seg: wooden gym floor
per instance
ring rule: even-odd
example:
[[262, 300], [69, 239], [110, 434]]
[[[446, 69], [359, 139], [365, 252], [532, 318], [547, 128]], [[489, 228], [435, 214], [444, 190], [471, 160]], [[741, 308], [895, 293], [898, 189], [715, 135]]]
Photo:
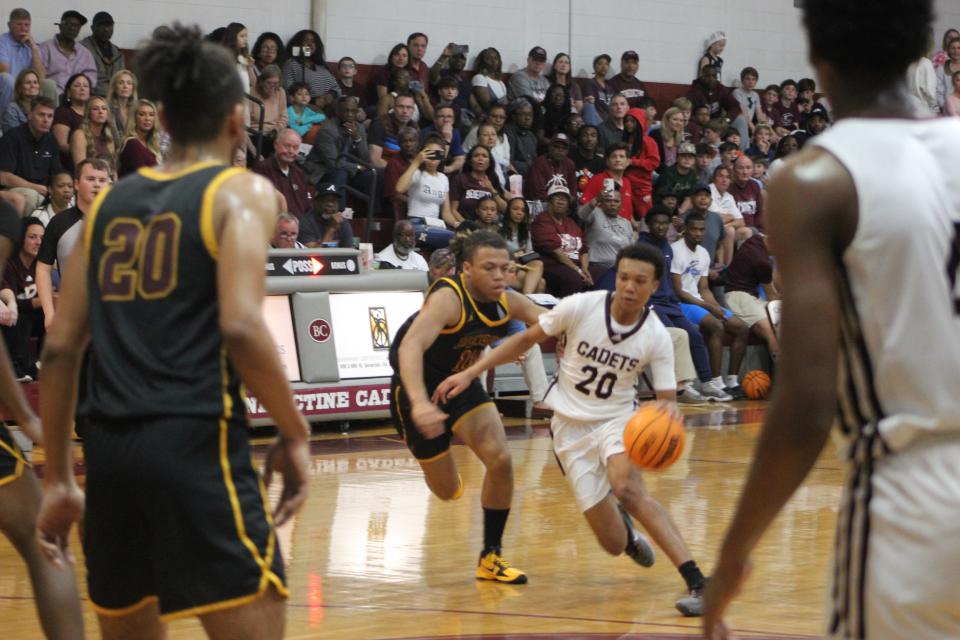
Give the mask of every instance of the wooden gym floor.
[[[350, 436], [320, 435], [312, 443], [311, 494], [303, 511], [279, 532], [292, 593], [288, 606], [287, 638], [578, 638], [642, 638], [658, 640], [698, 635], [698, 620], [682, 618], [672, 604], [683, 593], [683, 581], [661, 551], [653, 569], [641, 569], [624, 556], [613, 558], [602, 552], [576, 507], [551, 453], [547, 421], [508, 420], [507, 430], [514, 462], [516, 491], [503, 555], [529, 575], [529, 584], [520, 587], [476, 582], [472, 576], [483, 533], [479, 497], [483, 468], [467, 448], [458, 444], [453, 449], [467, 489], [462, 500], [445, 504], [429, 494], [416, 463], [389, 425], [355, 430]], [[753, 576], [732, 612], [732, 624], [743, 638], [809, 638], [820, 637], [827, 571], [841, 484], [840, 465], [831, 446], [755, 553]], [[681, 460], [666, 472], [645, 474], [650, 492], [668, 506], [702, 568], [709, 573], [738, 494], [764, 413], [763, 403], [741, 402], [723, 406], [687, 409], [687, 448]], [[0, 617], [6, 638], [26, 640], [41, 638], [25, 568], [5, 538], [0, 537]], [[204, 638], [197, 620], [173, 622], [168, 636], [173, 639]], [[87, 636], [97, 638], [95, 615], [86, 606]], [[34, 460], [42, 473], [43, 450], [36, 451]], [[79, 591], [86, 598], [82, 568]]]

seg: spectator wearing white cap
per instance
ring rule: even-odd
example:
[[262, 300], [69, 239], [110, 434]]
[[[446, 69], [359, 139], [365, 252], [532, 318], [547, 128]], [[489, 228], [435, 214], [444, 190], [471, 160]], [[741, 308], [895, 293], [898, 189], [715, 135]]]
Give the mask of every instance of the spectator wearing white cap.
[[590, 274], [588, 246], [580, 225], [568, 215], [572, 204], [572, 199], [568, 188], [558, 181], [548, 189], [547, 210], [535, 219], [531, 226], [533, 249], [539, 253], [544, 263], [544, 278], [547, 284], [547, 292], [559, 298], [579, 292], [593, 286], [593, 280]]
[[722, 77], [723, 58], [719, 55], [724, 51], [726, 44], [726, 36], [724, 31], [718, 30], [709, 35], [705, 42], [705, 50], [698, 63], [697, 72], [698, 78], [704, 66], [712, 66], [716, 68], [718, 73], [718, 77]]

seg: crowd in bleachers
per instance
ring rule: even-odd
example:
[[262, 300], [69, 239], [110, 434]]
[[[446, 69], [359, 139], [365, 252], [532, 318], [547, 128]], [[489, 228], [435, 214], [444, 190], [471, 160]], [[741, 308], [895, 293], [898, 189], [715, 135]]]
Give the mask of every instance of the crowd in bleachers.
[[[635, 241], [656, 244], [672, 259], [675, 278], [665, 279], [655, 302], [662, 320], [687, 332], [698, 375], [689, 389], [718, 397], [737, 391], [736, 370], [722, 377], [716, 353], [726, 334], [739, 349], [747, 326], [777, 354], [776, 337], [762, 309], [763, 299], [778, 295], [764, 237], [764, 185], [785, 160], [831, 124], [831, 106], [810, 78], [761, 84], [757, 68], [744, 67], [734, 88], [721, 83], [726, 36], [718, 31], [706, 38], [694, 81], [670, 100], [657, 103], [639, 74], [641, 59], [635, 51], [594, 57], [592, 78], [573, 78], [570, 55], [531, 47], [524, 67], [508, 77], [497, 49], [485, 47], [472, 58], [468, 44], [447, 43], [431, 65], [429, 36], [416, 32], [391, 49], [384, 65], [365, 71], [349, 55], [328, 63], [320, 35], [304, 28], [285, 41], [276, 33], [262, 33], [252, 42], [246, 26], [234, 22], [207, 35], [232, 51], [247, 95], [248, 132], [234, 162], [267, 177], [275, 186], [282, 211], [273, 246], [354, 246], [360, 217], [380, 218], [394, 243], [380, 247], [379, 267], [430, 269], [432, 252], [443, 270], [449, 268], [445, 247], [459, 231], [491, 227], [505, 235], [516, 258], [511, 285], [527, 293], [544, 292], [560, 297], [591, 288], [613, 288], [611, 265], [618, 249]], [[161, 163], [168, 144], [154, 102], [140, 92], [133, 58], [112, 43], [114, 20], [106, 11], [93, 15], [88, 36], [80, 38], [88, 19], [75, 10], [64, 11], [53, 39], [38, 43], [32, 38], [30, 12], [14, 8], [0, 42], [0, 197], [25, 219], [23, 243], [7, 267], [0, 297], [0, 319], [10, 351], [23, 354], [23, 342], [42, 335], [44, 310], [35, 278], [39, 239], [54, 219], [79, 220], [89, 204], [80, 198], [84, 170], [112, 180]], [[960, 31], [945, 33], [940, 50], [911, 67], [908, 83], [920, 110], [960, 117]], [[26, 355], [16, 361], [22, 380], [37, 375]], [[58, 231], [56, 243], [70, 237], [69, 227]], [[689, 234], [690, 215], [698, 231]]]

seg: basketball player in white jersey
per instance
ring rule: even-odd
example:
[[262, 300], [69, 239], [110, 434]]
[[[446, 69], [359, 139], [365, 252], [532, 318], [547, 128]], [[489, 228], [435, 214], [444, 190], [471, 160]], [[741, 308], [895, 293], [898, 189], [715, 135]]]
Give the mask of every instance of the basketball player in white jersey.
[[729, 637], [722, 616], [747, 575], [750, 551], [819, 458], [834, 419], [845, 442], [840, 452], [849, 467], [838, 522], [827, 631], [830, 638], [912, 639], [960, 638], [960, 434], [960, 291], [956, 288], [960, 253], [960, 122], [955, 119], [916, 119], [906, 85], [906, 69], [924, 54], [932, 19], [931, 0], [850, 1], [804, 0], [804, 15], [812, 64], [841, 121], [835, 127], [814, 138], [779, 171], [769, 186], [768, 228], [784, 286], [778, 385], [738, 508], [720, 552], [718, 567], [708, 588], [705, 633], [711, 640]]
[[667, 510], [647, 492], [638, 468], [629, 461], [623, 445], [623, 428], [636, 407], [635, 383], [646, 365], [650, 365], [657, 398], [667, 411], [677, 412], [672, 339], [647, 302], [665, 275], [663, 255], [657, 248], [646, 244], [627, 246], [616, 256], [616, 292], [596, 291], [568, 296], [522, 333], [514, 335], [463, 372], [447, 378], [435, 391], [434, 402], [443, 402], [468, 388], [471, 381], [487, 370], [512, 361], [551, 335], [565, 344], [557, 376], [544, 400], [555, 409], [551, 424], [554, 451], [580, 507], [603, 549], [612, 555], [626, 553], [644, 567], [654, 564], [653, 549], [633, 527], [630, 517], [619, 509], [620, 505], [637, 518], [675, 564], [687, 584], [687, 595], [676, 602], [676, 608], [686, 616], [702, 615], [704, 578]]

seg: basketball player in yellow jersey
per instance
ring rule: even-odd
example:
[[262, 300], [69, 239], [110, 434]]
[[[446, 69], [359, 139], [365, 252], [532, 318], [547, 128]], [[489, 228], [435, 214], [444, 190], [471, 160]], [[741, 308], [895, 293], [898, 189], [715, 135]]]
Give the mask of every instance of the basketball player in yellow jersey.
[[635, 529], [627, 512], [638, 518], [676, 566], [687, 587], [687, 594], [675, 603], [677, 610], [689, 617], [702, 615], [704, 578], [669, 512], [647, 492], [640, 472], [625, 455], [623, 428], [636, 407], [636, 380], [649, 364], [657, 397], [670, 412], [677, 412], [672, 339], [648, 304], [662, 277], [667, 277], [662, 252], [647, 244], [634, 244], [619, 251], [616, 261], [616, 292], [594, 291], [568, 296], [525, 331], [515, 335], [468, 368], [449, 377], [436, 387], [434, 401], [454, 403], [485, 370], [510, 361], [552, 335], [565, 345], [555, 380], [544, 398], [555, 411], [551, 422], [552, 448], [579, 507], [604, 550], [613, 555], [625, 553], [643, 567], [654, 564], [654, 551]]
[[[266, 252], [278, 212], [272, 187], [264, 178], [227, 166], [244, 133], [244, 96], [234, 63], [221, 47], [202, 42], [199, 30], [177, 26], [142, 50], [137, 66], [151, 94], [158, 97], [160, 119], [173, 141], [166, 165], [132, 174], [97, 197], [85, 222], [84, 237], [71, 258], [58, 311], [44, 348], [41, 413], [47, 446], [46, 489], [37, 528], [42, 550], [58, 566], [67, 561], [67, 540], [72, 524], [84, 516], [83, 542], [91, 604], [97, 612], [102, 638], [149, 640], [166, 637], [165, 621], [198, 616], [210, 638], [271, 640], [283, 637], [287, 589], [274, 524], [283, 524], [302, 506], [306, 493], [309, 429], [297, 410], [262, 314]], [[240, 379], [271, 413], [281, 434], [267, 454], [267, 483], [273, 470], [283, 474], [283, 493], [271, 517], [265, 490], [252, 464]], [[85, 419], [86, 502], [73, 477], [70, 434], [77, 396], [77, 372], [88, 340], [94, 350], [78, 415]]]
[[804, 0], [803, 9], [812, 66], [839, 119], [836, 125], [806, 142], [804, 150], [790, 158], [770, 182], [767, 226], [784, 289], [777, 387], [735, 517], [723, 542], [715, 575], [707, 590], [706, 635], [713, 640], [729, 637], [723, 615], [747, 576], [751, 550], [820, 457], [833, 423], [838, 424], [847, 474], [839, 511], [826, 634], [831, 638], [907, 639], [960, 638], [960, 405], [960, 288], [960, 119], [919, 117], [907, 84], [907, 68], [924, 54], [933, 20], [933, 0], [838, 1]]

